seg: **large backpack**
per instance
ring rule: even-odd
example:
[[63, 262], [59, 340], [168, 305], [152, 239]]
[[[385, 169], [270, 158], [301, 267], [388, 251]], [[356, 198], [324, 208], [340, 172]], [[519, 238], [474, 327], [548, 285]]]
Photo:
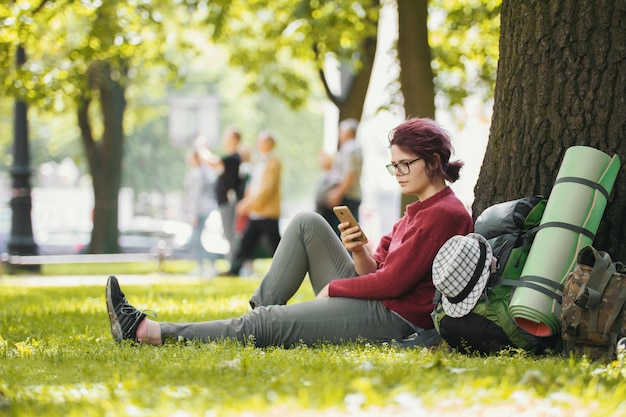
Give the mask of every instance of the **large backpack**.
[[520, 348], [533, 353], [540, 353], [547, 347], [552, 347], [556, 341], [537, 337], [519, 328], [509, 313], [508, 306], [512, 292], [519, 279], [545, 209], [547, 199], [542, 196], [530, 196], [493, 205], [484, 210], [475, 222], [475, 232], [486, 238], [491, 246], [493, 255], [497, 260], [496, 269], [491, 275], [483, 295], [471, 312], [464, 317], [454, 318], [446, 315], [440, 302], [436, 299], [436, 305], [433, 315], [435, 327], [441, 336], [452, 348], [467, 353], [478, 353], [485, 354], [494, 353], [506, 348]]
[[564, 287], [560, 320], [565, 354], [584, 354], [596, 360], [603, 357], [614, 358], [618, 339], [626, 337], [626, 267], [620, 262], [613, 262], [609, 254], [603, 251], [598, 251], [590, 245], [579, 250], [576, 269], [568, 275]]

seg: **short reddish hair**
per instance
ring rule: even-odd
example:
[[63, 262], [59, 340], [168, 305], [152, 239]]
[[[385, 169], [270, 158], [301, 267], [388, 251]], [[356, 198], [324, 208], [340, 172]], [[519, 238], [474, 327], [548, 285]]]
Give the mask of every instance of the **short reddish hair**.
[[[449, 134], [432, 119], [424, 118], [411, 118], [399, 125], [389, 133], [389, 146], [397, 146], [403, 151], [421, 158], [425, 160], [427, 174], [432, 181], [437, 173], [441, 174], [448, 182], [454, 182], [459, 179], [459, 174], [460, 170], [464, 164], [462, 161], [450, 161], [453, 150]], [[439, 154], [439, 158], [435, 157]]]

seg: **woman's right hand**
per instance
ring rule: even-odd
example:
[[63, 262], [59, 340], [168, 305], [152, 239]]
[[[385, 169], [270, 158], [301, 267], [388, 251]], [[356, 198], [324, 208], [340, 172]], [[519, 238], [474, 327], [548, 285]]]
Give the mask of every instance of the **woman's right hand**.
[[340, 237], [343, 244], [346, 249], [354, 253], [360, 252], [364, 250], [365, 246], [368, 242], [367, 240], [362, 241], [356, 239], [363, 235], [359, 225], [351, 227], [349, 222], [344, 222], [339, 224], [338, 228], [341, 233]]
[[378, 264], [367, 249], [368, 240], [357, 240], [357, 238], [362, 235], [359, 225], [351, 227], [349, 222], [343, 222], [338, 227], [341, 232], [341, 240], [345, 248], [353, 253], [354, 266], [358, 276], [374, 272], [378, 268]]

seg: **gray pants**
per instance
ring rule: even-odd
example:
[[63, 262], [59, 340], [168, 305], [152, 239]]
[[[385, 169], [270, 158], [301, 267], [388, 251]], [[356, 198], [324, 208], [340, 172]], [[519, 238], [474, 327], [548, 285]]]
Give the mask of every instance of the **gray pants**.
[[414, 329], [397, 315], [389, 310], [378, 300], [332, 297], [285, 305], [297, 291], [308, 273], [311, 285], [316, 295], [332, 279], [349, 279], [356, 275], [352, 258], [327, 222], [317, 213], [301, 213], [292, 219], [284, 234], [275, 254], [269, 270], [250, 300], [253, 311], [238, 318], [194, 323], [160, 323], [162, 339], [182, 339], [209, 341], [231, 338], [241, 341], [253, 338], [257, 347], [274, 345], [288, 347], [298, 343], [313, 344], [317, 342], [339, 343], [350, 340], [377, 342], [400, 340], [414, 333]]

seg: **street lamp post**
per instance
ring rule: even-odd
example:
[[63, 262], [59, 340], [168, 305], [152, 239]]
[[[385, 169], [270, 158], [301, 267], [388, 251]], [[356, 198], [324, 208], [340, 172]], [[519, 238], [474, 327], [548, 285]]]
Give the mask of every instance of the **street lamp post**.
[[[12, 179], [12, 196], [10, 204], [12, 211], [11, 233], [7, 245], [9, 255], [35, 255], [39, 252], [33, 237], [31, 214], [32, 205], [30, 179], [31, 173], [28, 136], [27, 103], [16, 98], [14, 110], [14, 133], [13, 162], [10, 171]], [[15, 61], [18, 67], [26, 63], [26, 56], [23, 47], [19, 45]], [[22, 267], [18, 266], [19, 269], [40, 270], [40, 265], [29, 265]]]

